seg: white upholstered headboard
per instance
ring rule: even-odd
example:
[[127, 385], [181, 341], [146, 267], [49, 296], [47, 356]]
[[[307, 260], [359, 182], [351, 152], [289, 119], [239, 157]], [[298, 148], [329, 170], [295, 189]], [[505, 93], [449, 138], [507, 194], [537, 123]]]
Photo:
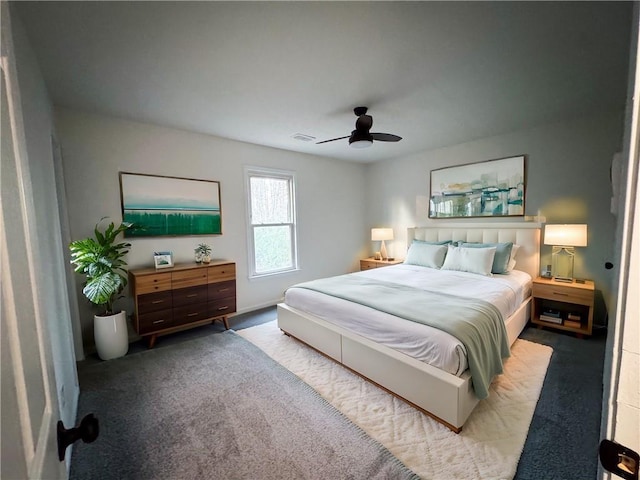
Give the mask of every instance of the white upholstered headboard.
[[413, 239], [428, 241], [442, 241], [446, 240], [489, 243], [504, 242], [512, 242], [520, 246], [516, 259], [515, 269], [527, 272], [535, 279], [540, 273], [540, 233], [541, 225], [537, 223], [518, 223], [488, 223], [474, 224], [470, 223], [458, 224], [449, 224], [441, 226], [417, 227], [408, 228], [407, 242], [409, 247]]

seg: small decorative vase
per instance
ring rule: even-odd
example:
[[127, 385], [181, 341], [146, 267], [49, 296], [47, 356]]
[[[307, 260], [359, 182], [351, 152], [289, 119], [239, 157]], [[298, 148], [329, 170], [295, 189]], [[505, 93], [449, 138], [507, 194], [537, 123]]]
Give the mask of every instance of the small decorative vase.
[[211, 260], [211, 259], [210, 255], [204, 255], [202, 258], [202, 262], [206, 264], [209, 264]]

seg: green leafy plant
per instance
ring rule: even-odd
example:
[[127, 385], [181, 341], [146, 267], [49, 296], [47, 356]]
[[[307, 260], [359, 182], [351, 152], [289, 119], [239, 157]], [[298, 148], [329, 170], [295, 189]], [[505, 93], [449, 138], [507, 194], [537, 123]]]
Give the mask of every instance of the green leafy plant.
[[132, 228], [133, 224], [126, 222], [121, 223], [117, 228], [112, 221], [104, 230], [99, 229], [101, 222], [108, 217], [103, 217], [96, 225], [94, 229], [94, 238], [88, 238], [71, 242], [69, 246], [71, 253], [71, 262], [75, 267], [75, 272], [86, 275], [87, 280], [83, 288], [83, 293], [90, 302], [102, 308], [101, 316], [113, 315], [113, 304], [127, 284], [127, 277], [126, 264], [124, 257], [128, 252], [131, 244], [126, 242], [116, 243], [116, 237], [128, 229]]
[[204, 257], [204, 256], [208, 256], [211, 254], [212, 250], [211, 246], [207, 245], [209, 244], [202, 243], [195, 248], [195, 253], [200, 255]]

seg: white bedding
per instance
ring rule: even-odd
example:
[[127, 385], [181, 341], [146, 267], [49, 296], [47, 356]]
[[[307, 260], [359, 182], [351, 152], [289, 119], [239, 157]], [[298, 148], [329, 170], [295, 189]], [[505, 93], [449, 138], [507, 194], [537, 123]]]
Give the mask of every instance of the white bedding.
[[[292, 307], [317, 316], [329, 322], [351, 330], [375, 342], [380, 343], [459, 377], [467, 368], [466, 353], [463, 345], [454, 337], [437, 329], [381, 312], [365, 306], [310, 290], [293, 286], [285, 292], [285, 303]], [[353, 274], [456, 295], [481, 299], [494, 304], [501, 312], [505, 320], [530, 296], [531, 278], [527, 273], [515, 270], [508, 274], [489, 277], [464, 272], [440, 270], [412, 265], [402, 264], [359, 272]]]

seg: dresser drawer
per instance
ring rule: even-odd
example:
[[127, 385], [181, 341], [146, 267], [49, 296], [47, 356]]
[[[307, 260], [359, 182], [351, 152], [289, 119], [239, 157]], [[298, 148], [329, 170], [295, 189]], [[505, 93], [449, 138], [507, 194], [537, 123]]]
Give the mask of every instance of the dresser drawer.
[[207, 301], [207, 284], [198, 286], [178, 289], [173, 291], [173, 306], [177, 307], [185, 305], [190, 305], [199, 303], [203, 303]]
[[206, 301], [203, 303], [174, 307], [173, 312], [173, 325], [181, 325], [190, 323], [209, 318]]
[[136, 278], [135, 283], [135, 290], [137, 295], [156, 292], [160, 291], [171, 290], [172, 286], [171, 279], [171, 273], [155, 273], [157, 274], [144, 275]]
[[138, 296], [138, 313], [142, 315], [148, 313], [166, 309], [171, 309], [173, 304], [172, 299], [172, 290], [166, 290], [158, 292], [145, 294]]
[[562, 286], [552, 285], [548, 285], [533, 283], [532, 294], [534, 297], [576, 304], [592, 306], [594, 303], [594, 293], [592, 290], [573, 288], [563, 288]]
[[207, 269], [203, 268], [196, 268], [196, 269], [173, 272], [172, 274], [172, 285], [173, 289], [178, 289], [200, 285], [206, 285], [207, 281]]
[[138, 315], [138, 334], [142, 335], [146, 333], [149, 333], [171, 327], [173, 324], [172, 310], [167, 310], [159, 311]]
[[234, 262], [229, 264], [217, 265], [208, 267], [208, 281], [209, 283], [226, 281], [231, 280], [235, 280], [236, 276], [236, 270]]
[[214, 301], [210, 301], [208, 304], [208, 317], [215, 317], [227, 315], [235, 313], [236, 309], [236, 301], [235, 297], [228, 297], [230, 298], [225, 298]]
[[229, 281], [212, 283], [208, 285], [208, 297], [209, 301], [213, 301], [229, 297], [235, 297], [236, 293], [236, 289], [235, 280]]

